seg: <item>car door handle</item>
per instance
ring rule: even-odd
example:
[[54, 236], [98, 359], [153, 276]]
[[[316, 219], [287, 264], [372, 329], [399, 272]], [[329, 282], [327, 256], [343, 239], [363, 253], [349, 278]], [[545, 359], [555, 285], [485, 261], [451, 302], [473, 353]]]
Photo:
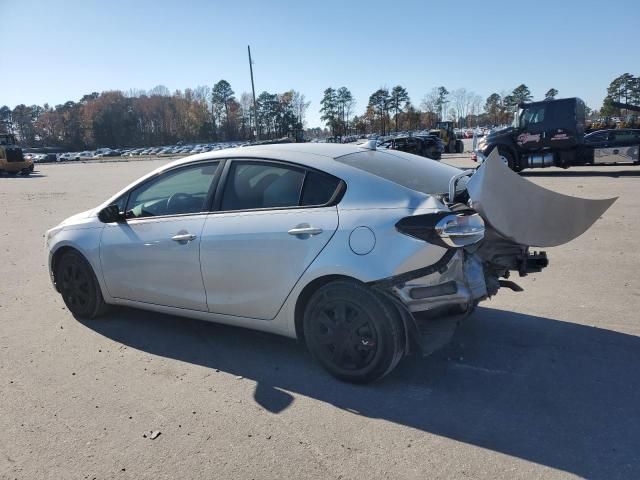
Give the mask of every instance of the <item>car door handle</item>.
[[178, 234], [171, 237], [172, 240], [178, 242], [183, 242], [185, 243], [194, 240], [197, 236], [194, 234], [185, 233], [183, 234]]
[[314, 227], [307, 225], [298, 225], [288, 231], [288, 234], [296, 236], [308, 235], [310, 236], [317, 235], [323, 232], [323, 230], [319, 228]]

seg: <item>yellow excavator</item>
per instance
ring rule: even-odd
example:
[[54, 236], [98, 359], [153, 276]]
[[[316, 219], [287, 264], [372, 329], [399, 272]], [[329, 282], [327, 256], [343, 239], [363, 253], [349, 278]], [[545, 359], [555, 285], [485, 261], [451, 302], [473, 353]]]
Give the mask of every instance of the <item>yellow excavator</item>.
[[32, 159], [25, 159], [21, 148], [16, 143], [15, 136], [11, 134], [0, 134], [0, 175], [4, 172], [10, 175], [15, 175], [19, 173], [26, 176], [33, 172], [34, 166]]

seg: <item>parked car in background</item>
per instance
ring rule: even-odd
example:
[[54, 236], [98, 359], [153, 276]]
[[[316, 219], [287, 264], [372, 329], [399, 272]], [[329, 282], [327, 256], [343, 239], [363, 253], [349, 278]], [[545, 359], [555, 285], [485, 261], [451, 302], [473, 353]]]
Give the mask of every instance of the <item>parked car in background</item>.
[[94, 157], [94, 152], [92, 151], [83, 151], [79, 153], [78, 152], [77, 156], [79, 160], [85, 160], [90, 159]]
[[435, 160], [440, 160], [442, 154], [444, 150], [444, 145], [442, 141], [434, 136], [406, 136], [394, 137], [386, 140], [379, 144], [379, 148], [386, 149], [397, 150], [429, 158]]
[[34, 153], [36, 154], [32, 154], [32, 159], [34, 163], [49, 163], [57, 161], [57, 155], [54, 153]]

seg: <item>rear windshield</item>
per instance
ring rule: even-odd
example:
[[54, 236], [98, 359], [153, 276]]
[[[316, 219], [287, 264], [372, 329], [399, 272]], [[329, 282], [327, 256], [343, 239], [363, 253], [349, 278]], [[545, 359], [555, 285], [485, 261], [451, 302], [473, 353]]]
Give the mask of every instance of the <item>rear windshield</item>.
[[[427, 194], [443, 194], [448, 192], [449, 180], [455, 175], [461, 173], [460, 169], [433, 160], [399, 151], [388, 152], [376, 151], [367, 151], [347, 155], [336, 158], [337, 161], [385, 179], [407, 188]], [[459, 184], [459, 188], [464, 186]]]

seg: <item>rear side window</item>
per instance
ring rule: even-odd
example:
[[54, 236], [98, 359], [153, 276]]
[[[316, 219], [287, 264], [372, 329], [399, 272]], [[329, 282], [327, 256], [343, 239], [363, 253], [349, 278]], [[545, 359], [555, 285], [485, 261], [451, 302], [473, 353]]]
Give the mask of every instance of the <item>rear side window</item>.
[[319, 206], [326, 205], [333, 198], [340, 183], [339, 179], [327, 174], [279, 164], [263, 162], [241, 162], [235, 161], [231, 165], [224, 188], [221, 205], [223, 211], [260, 209], [267, 208], [286, 208], [302, 206]]
[[308, 171], [306, 175], [302, 194], [301, 205], [304, 206], [325, 205], [330, 201], [337, 189], [340, 182], [340, 180], [332, 176], [314, 171]]
[[298, 206], [305, 174], [303, 170], [289, 168], [285, 166], [267, 163], [246, 163], [234, 162], [231, 166], [223, 194], [221, 210], [239, 210]]

